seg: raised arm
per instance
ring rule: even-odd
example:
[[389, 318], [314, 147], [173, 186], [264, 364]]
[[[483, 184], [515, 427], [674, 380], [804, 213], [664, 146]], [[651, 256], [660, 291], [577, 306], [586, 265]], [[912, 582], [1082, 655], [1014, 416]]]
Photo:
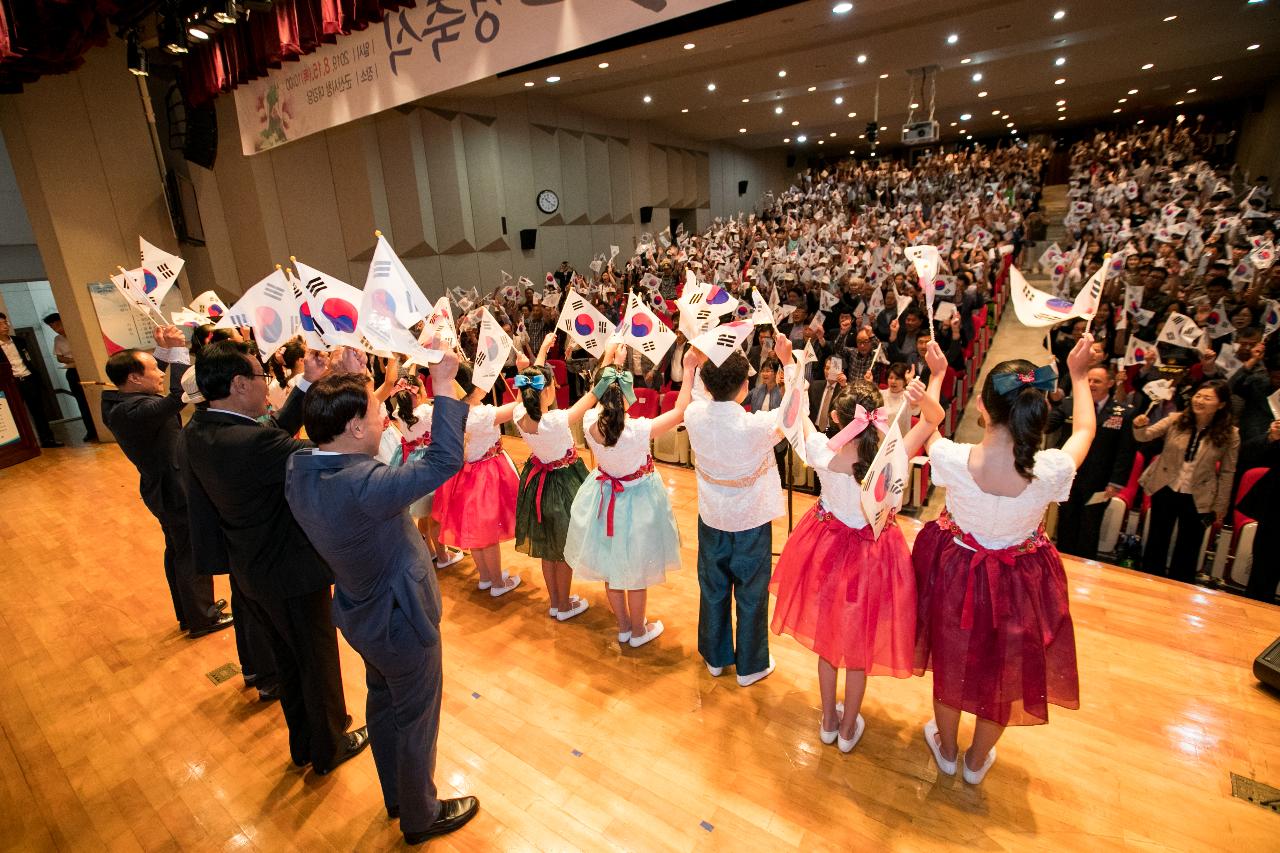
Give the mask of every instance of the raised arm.
[[707, 357], [690, 345], [683, 358], [684, 373], [680, 392], [673, 409], [653, 419], [650, 430], [651, 437], [657, 437], [677, 427], [682, 424], [685, 412], [692, 398], [692, 391], [697, 378], [697, 370]]
[[380, 403], [384, 402], [393, 395], [394, 388], [399, 378], [401, 358], [399, 355], [394, 355], [387, 361], [383, 383], [375, 390], [375, 396]]
[[[570, 425], [581, 423], [586, 413], [592, 409], [598, 402], [593, 388], [589, 388], [584, 395], [568, 409], [568, 418]], [[607, 346], [600, 360], [601, 364], [615, 363], [620, 345], [615, 343]]]
[[[925, 399], [918, 401], [921, 408], [921, 421], [908, 432], [908, 439], [920, 426], [928, 421], [926, 406], [932, 411], [935, 406], [939, 417], [920, 438], [920, 446], [916, 447], [908, 441], [907, 447], [909, 456], [919, 452], [921, 446], [927, 451], [940, 436], [936, 428], [945, 416], [940, 403], [942, 388], [945, 377], [947, 362], [945, 354], [935, 341], [929, 341], [926, 352], [926, 362], [930, 372], [929, 382], [925, 394]], [[919, 380], [913, 380], [914, 385]]]
[[[1077, 469], [1081, 466], [1088, 452], [1096, 432], [1096, 412], [1091, 395], [1087, 393], [1078, 393], [1073, 395], [1072, 432], [1062, 448], [1072, 459]], [[1067, 358], [1068, 369], [1072, 380], [1072, 388], [1084, 389], [1087, 384], [1090, 348], [1094, 337], [1087, 331], [1076, 343]]]
[[549, 352], [556, 340], [557, 332], [553, 331], [545, 335], [537, 354], [534, 364], [536, 366], [541, 366], [545, 364]]

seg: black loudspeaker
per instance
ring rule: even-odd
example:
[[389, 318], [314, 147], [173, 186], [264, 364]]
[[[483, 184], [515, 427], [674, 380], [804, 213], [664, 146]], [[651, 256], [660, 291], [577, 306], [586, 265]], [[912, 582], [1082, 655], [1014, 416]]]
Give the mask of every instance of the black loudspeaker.
[[788, 154], [786, 158], [786, 168], [790, 169], [795, 167], [796, 163], [796, 155], [792, 154]]
[[183, 155], [186, 160], [208, 169], [213, 169], [216, 158], [218, 143], [218, 134], [216, 111], [210, 104], [199, 107], [186, 106], [186, 121], [183, 148]]
[[533, 251], [536, 247], [536, 239], [537, 229], [521, 229], [519, 233], [520, 235], [520, 245], [522, 251]]
[[1280, 691], [1280, 638], [1278, 638], [1254, 660], [1253, 672], [1260, 682], [1275, 690]]
[[640, 224], [648, 224], [652, 221], [653, 208], [652, 206], [644, 206], [640, 208]]
[[738, 183], [738, 191], [740, 196], [747, 194], [748, 184], [748, 180], [740, 180]]

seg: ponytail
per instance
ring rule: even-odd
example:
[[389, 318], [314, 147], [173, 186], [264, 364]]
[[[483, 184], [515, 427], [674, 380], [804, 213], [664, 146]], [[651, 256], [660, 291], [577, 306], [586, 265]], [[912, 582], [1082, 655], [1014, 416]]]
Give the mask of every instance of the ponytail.
[[598, 423], [604, 446], [609, 447], [615, 446], [625, 427], [626, 421], [626, 402], [620, 387], [616, 383], [609, 386], [600, 399], [601, 413]]
[[1019, 475], [1029, 481], [1034, 479], [1035, 454], [1040, 448], [1048, 419], [1049, 409], [1045, 391], [1031, 386], [1019, 387], [1005, 394], [996, 393], [994, 379], [997, 375], [1034, 373], [1036, 366], [1025, 360], [1018, 359], [1003, 362], [995, 366], [988, 376], [982, 391], [982, 401], [992, 426], [1005, 426], [1013, 441], [1014, 466]]
[[[831, 402], [831, 407], [841, 428], [852, 422], [860, 405], [868, 414], [883, 406], [883, 398], [878, 388], [862, 379], [851, 381], [835, 395]], [[864, 478], [879, 449], [882, 437], [879, 431], [871, 424], [855, 437], [857, 452], [857, 460], [852, 469], [853, 477], [860, 482]]]
[[[542, 415], [542, 390], [534, 387], [531, 383], [520, 388], [521, 402], [529, 418], [536, 423], [540, 422]], [[522, 371], [520, 375], [532, 380], [540, 376], [544, 382], [543, 388], [551, 387], [554, 380], [554, 375], [551, 369], [545, 366], [532, 366]]]

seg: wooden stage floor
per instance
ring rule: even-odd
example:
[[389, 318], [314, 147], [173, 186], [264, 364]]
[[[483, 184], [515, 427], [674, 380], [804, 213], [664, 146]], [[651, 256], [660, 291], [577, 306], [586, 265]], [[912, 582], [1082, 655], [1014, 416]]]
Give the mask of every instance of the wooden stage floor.
[[[466, 828], [431, 845], [439, 850], [570, 850], [1075, 849], [1280, 850], [1280, 815], [1231, 796], [1231, 772], [1280, 787], [1280, 699], [1261, 690], [1250, 673], [1251, 660], [1280, 633], [1280, 609], [1107, 566], [1067, 563], [1081, 665], [1082, 709], [1053, 712], [1050, 726], [1010, 730], [985, 785], [975, 788], [937, 773], [919, 729], [931, 714], [928, 680], [872, 679], [864, 708], [867, 734], [848, 757], [819, 743], [816, 659], [790, 638], [772, 638], [778, 671], [751, 689], [738, 689], [731, 673], [714, 680], [696, 655], [696, 499], [691, 471], [662, 465], [686, 544], [684, 570], [650, 594], [650, 612], [668, 631], [650, 647], [620, 650], [601, 588], [583, 584], [593, 608], [569, 624], [550, 621], [538, 565], [503, 545], [504, 566], [523, 574], [525, 586], [500, 600], [477, 594], [470, 559], [442, 573], [446, 681], [437, 777], [442, 795], [477, 794], [483, 810]], [[236, 659], [231, 630], [192, 642], [178, 635], [163, 578], [161, 533], [136, 496], [136, 474], [114, 445], [61, 450], [0, 473], [0, 724], [0, 845], [12, 850], [389, 850], [401, 847], [397, 825], [385, 819], [371, 755], [364, 754], [324, 779], [291, 767], [279, 705], [261, 705], [238, 677], [215, 687], [205, 674]], [[363, 666], [343, 642], [344, 681], [351, 714], [363, 721]], [[507, 439], [514, 456], [523, 457], [523, 444]], [[810, 499], [796, 497], [797, 516]]]

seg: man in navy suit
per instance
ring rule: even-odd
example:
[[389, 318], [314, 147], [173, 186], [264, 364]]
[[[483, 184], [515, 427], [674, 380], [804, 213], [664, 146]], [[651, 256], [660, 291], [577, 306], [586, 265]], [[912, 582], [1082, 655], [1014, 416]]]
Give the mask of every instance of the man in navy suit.
[[[157, 330], [155, 354], [129, 348], [112, 355], [105, 365], [107, 377], [117, 387], [102, 394], [102, 420], [114, 434], [123, 453], [140, 473], [139, 491], [145, 505], [161, 525], [165, 540], [164, 567], [179, 627], [195, 638], [226, 628], [232, 623], [232, 617], [221, 613], [227, 602], [214, 602], [212, 578], [196, 573], [188, 521], [186, 491], [180, 472], [182, 461], [182, 426], [179, 414], [183, 408], [181, 377], [189, 359], [185, 338], [175, 326]], [[168, 391], [165, 395], [166, 371]]]
[[457, 829], [473, 817], [479, 807], [475, 796], [439, 801], [433, 778], [442, 691], [440, 619], [441, 598], [430, 556], [408, 511], [409, 504], [433, 491], [460, 470], [468, 406], [452, 395], [458, 362], [451, 352], [430, 368], [435, 397], [431, 444], [423, 458], [394, 469], [375, 460], [384, 423], [383, 409], [366, 378], [355, 374], [332, 374], [313, 385], [305, 399], [303, 417], [307, 434], [319, 447], [297, 451], [290, 459], [285, 490], [293, 515], [335, 573], [334, 622], [366, 663], [368, 729], [388, 816], [399, 817], [406, 842], [412, 845]]

